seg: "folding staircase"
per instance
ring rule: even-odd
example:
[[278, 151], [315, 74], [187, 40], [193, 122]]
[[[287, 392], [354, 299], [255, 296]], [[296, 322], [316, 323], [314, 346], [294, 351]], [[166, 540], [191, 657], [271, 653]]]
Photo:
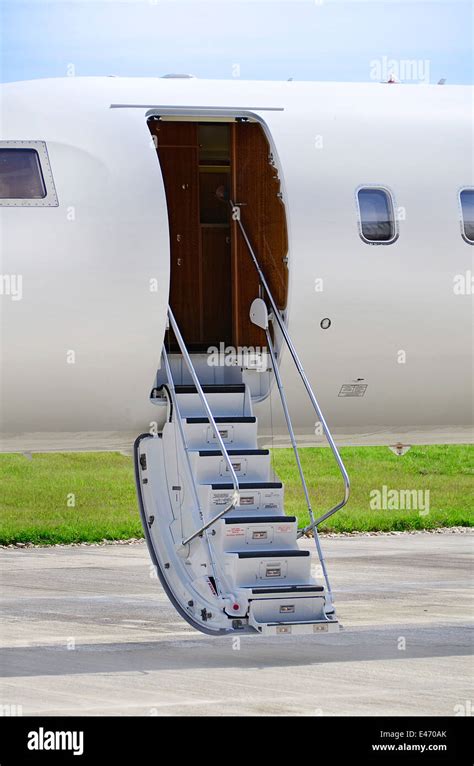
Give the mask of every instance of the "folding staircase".
[[[221, 382], [205, 383], [206, 371], [197, 372], [170, 308], [167, 315], [182, 355], [170, 358], [164, 348], [155, 401], [167, 405], [166, 422], [161, 433], [140, 435], [135, 444], [135, 472], [140, 511], [150, 555], [163, 588], [179, 613], [195, 628], [213, 635], [240, 632], [263, 634], [302, 634], [338, 631], [338, 626], [326, 567], [317, 532], [317, 525], [344, 506], [349, 496], [349, 478], [325, 420], [246, 235], [239, 222], [268, 300], [256, 298], [249, 313], [253, 322], [265, 331], [271, 363], [269, 372], [277, 383], [311, 522], [305, 529], [298, 529], [296, 517], [284, 514], [284, 487], [272, 470], [270, 451], [257, 448], [258, 421], [253, 412], [253, 400], [259, 398], [255, 380], [262, 374], [235, 368]], [[277, 336], [287, 344], [344, 480], [344, 496], [338, 504], [316, 519], [312, 510], [278, 366], [274, 340]], [[319, 581], [313, 576], [310, 550], [298, 547], [298, 540], [306, 531], [312, 534], [323, 576]], [[273, 321], [273, 334], [268, 330]]]

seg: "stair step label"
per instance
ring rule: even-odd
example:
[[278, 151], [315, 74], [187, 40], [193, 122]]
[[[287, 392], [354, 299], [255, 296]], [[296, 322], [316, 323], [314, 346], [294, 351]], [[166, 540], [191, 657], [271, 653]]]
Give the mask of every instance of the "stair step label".
[[[231, 464], [237, 476], [245, 476], [247, 473], [247, 458], [243, 458], [237, 461], [232, 460]], [[219, 472], [220, 476], [227, 476], [230, 472], [226, 463], [223, 459], [220, 464], [220, 470]]]
[[[224, 443], [228, 444], [232, 444], [234, 440], [234, 426], [230, 426], [225, 428], [219, 428], [218, 431]], [[214, 444], [218, 441], [215, 433], [212, 428], [208, 427], [207, 430], [206, 442], [209, 444]]]
[[278, 578], [285, 578], [287, 573], [287, 566], [286, 562], [269, 564], [269, 563], [262, 562], [259, 571], [259, 575], [261, 579]]

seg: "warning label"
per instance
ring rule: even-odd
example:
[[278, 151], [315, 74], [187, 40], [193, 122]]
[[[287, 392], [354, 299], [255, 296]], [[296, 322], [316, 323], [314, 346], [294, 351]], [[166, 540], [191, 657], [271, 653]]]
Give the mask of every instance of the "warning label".
[[367, 389], [367, 384], [343, 384], [339, 392], [338, 397], [360, 397], [364, 396]]
[[244, 536], [245, 534], [245, 528], [241, 527], [235, 527], [233, 526], [227, 529], [226, 530], [226, 536], [234, 537], [235, 536]]

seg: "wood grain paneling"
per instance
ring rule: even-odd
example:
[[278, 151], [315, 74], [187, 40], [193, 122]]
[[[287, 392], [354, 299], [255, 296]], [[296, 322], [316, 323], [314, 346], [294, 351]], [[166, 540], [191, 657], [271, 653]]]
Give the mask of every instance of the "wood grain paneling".
[[230, 194], [234, 202], [240, 203], [241, 218], [277, 305], [283, 309], [287, 303], [288, 273], [284, 260], [288, 247], [285, 211], [280, 195], [280, 182], [276, 170], [270, 161], [270, 147], [261, 126], [255, 123], [236, 123], [231, 126], [231, 173], [219, 168], [199, 168], [198, 123], [150, 121], [149, 126], [155, 140], [164, 182], [169, 217], [171, 270], [170, 303], [186, 343], [194, 350], [223, 342], [237, 346], [265, 346], [265, 334], [250, 322], [249, 313], [251, 302], [260, 295], [259, 280], [246, 245], [236, 223], [225, 226], [230, 220], [230, 208], [215, 196], [216, 186], [230, 187]]
[[193, 123], [156, 122], [151, 124], [158, 135], [158, 145], [157, 149], [163, 177], [167, 201], [170, 237], [170, 257], [171, 263], [170, 304], [186, 344], [200, 343], [202, 339], [202, 291], [201, 248], [199, 225], [198, 147], [197, 142], [197, 126]]
[[202, 239], [203, 300], [203, 338], [207, 344], [219, 346], [220, 341], [227, 345], [232, 343], [232, 318], [231, 303], [232, 299], [231, 280], [231, 264], [230, 227], [211, 226], [201, 225]]
[[196, 148], [198, 150], [198, 128], [196, 123], [188, 122], [166, 121], [154, 121], [152, 120], [148, 122], [150, 131], [155, 138], [155, 144], [158, 150], [162, 147], [167, 146]]
[[216, 194], [217, 189], [226, 190], [227, 198], [229, 195], [230, 174], [227, 172], [207, 172], [201, 168], [199, 173], [200, 193], [200, 211], [201, 223], [206, 224], [228, 223], [230, 218], [230, 208], [228, 203], [219, 198]]
[[[270, 162], [270, 148], [260, 124], [243, 122], [234, 124], [232, 167], [233, 171], [233, 201], [240, 204], [241, 219], [277, 306], [282, 309], [287, 305], [288, 271], [284, 260], [288, 250], [286, 219], [284, 206], [280, 198], [280, 183], [276, 169]], [[239, 345], [263, 345], [264, 333], [250, 323], [248, 316], [252, 300], [259, 295], [258, 278], [238, 225], [234, 223], [233, 269], [234, 279], [234, 333]]]

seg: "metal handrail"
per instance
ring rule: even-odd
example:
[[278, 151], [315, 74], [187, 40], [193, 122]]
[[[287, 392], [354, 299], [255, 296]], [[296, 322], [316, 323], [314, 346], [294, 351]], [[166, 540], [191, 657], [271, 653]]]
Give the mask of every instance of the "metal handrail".
[[[191, 465], [186, 439], [182, 422], [179, 404], [176, 393], [172, 374], [165, 348], [163, 345], [162, 357], [168, 383], [166, 388], [172, 403], [178, 424], [179, 433], [186, 458], [187, 466], [190, 477], [193, 496], [196, 507], [202, 520], [204, 518]], [[219, 595], [221, 595], [221, 590], [219, 584], [219, 578], [217, 575], [217, 567], [213, 555], [212, 547], [208, 538], [207, 541], [210, 561], [216, 585]]]
[[182, 541], [182, 546], [186, 545], [199, 536], [216, 522], [239, 504], [240, 500], [239, 483], [226, 448], [218, 429], [189, 354], [171, 309], [168, 305], [168, 313], [169, 321], [182, 354], [202, 403], [210, 424], [214, 432], [221, 452], [229, 472], [234, 489], [231, 503], [222, 511], [216, 515], [199, 529]]
[[[273, 344], [267, 323], [265, 330], [267, 342], [276, 381], [278, 387], [289, 434], [293, 449], [305, 497], [310, 520], [313, 525], [315, 519], [303, 470], [299, 454], [293, 427], [285, 395], [283, 382], [280, 373]], [[320, 562], [328, 593], [330, 599], [332, 599], [332, 591], [328, 573], [324, 556], [320, 542], [317, 528], [313, 526], [313, 533]]]
[[240, 217], [240, 210], [230, 199], [229, 202], [233, 212], [238, 209], [239, 215], [233, 217], [239, 227], [252, 259], [259, 276], [260, 281], [265, 290], [273, 310], [273, 318], [277, 323], [305, 387], [311, 402], [321, 424], [326, 438], [340, 471], [344, 484], [344, 496], [342, 500], [322, 516], [315, 520], [311, 520], [310, 524], [298, 531], [298, 538], [316, 528], [323, 521], [346, 505], [350, 494], [350, 480], [341, 457], [314, 393], [287, 330], [251, 244]]
[[[173, 407], [176, 414], [176, 418], [181, 439], [185, 453], [188, 470], [192, 478], [193, 475], [186, 439], [182, 422], [180, 410], [170, 366], [167, 354], [163, 346], [162, 354], [163, 362], [168, 383], [167, 389], [168, 388]], [[195, 503], [202, 519], [203, 515], [197, 490], [194, 480], [191, 484]]]
[[[177, 421], [182, 444], [186, 459], [187, 466], [191, 482], [192, 491], [196, 507], [202, 520], [204, 517], [189, 456], [189, 452], [185, 434], [182, 422], [181, 413], [170, 366], [167, 354], [163, 345], [162, 353], [163, 363], [168, 383], [164, 388], [167, 392], [172, 404]], [[212, 544], [207, 534], [205, 537], [208, 550], [210, 563], [218, 595], [224, 599], [223, 592], [231, 592], [227, 582], [227, 576], [218, 562], [215, 558]], [[182, 542], [180, 547], [184, 547]]]

